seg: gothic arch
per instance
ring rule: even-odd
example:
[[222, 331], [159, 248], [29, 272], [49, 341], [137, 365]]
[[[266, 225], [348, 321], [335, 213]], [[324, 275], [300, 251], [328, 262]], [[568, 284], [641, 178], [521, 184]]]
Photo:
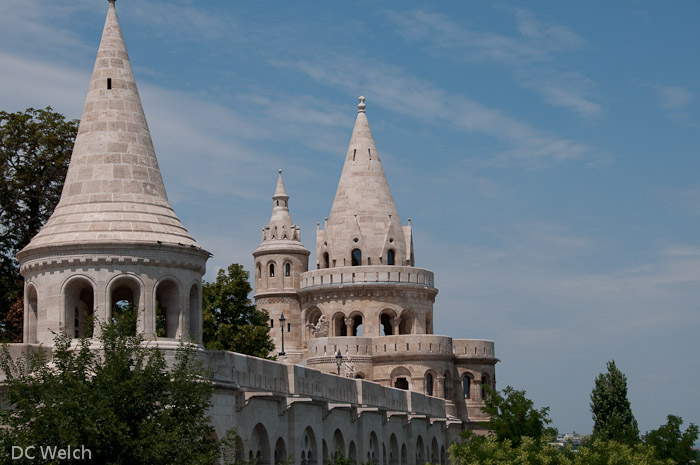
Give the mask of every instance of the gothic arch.
[[282, 463], [287, 463], [287, 453], [285, 441], [282, 437], [279, 437], [276, 442], [275, 446], [274, 455], [274, 464], [276, 465]]
[[399, 461], [400, 459], [398, 443], [396, 436], [393, 432], [390, 437], [390, 446], [389, 465], [399, 465]]
[[170, 276], [165, 276], [160, 278], [154, 287], [154, 306], [153, 310], [156, 326], [156, 337], [175, 338], [181, 336], [183, 314], [181, 302], [181, 286], [177, 278]]
[[418, 434], [416, 442], [416, 464], [424, 464], [425, 462], [425, 450], [422, 436]]
[[430, 369], [425, 372], [424, 377], [424, 393], [429, 396], [434, 396], [437, 394], [436, 389], [438, 373], [434, 369]]
[[472, 395], [471, 390], [472, 390], [473, 380], [474, 379], [472, 374], [468, 372], [464, 372], [461, 377], [462, 385], [462, 393], [464, 399], [471, 399]]
[[436, 437], [433, 437], [431, 444], [429, 458], [430, 462], [434, 464], [439, 463], [440, 458], [439, 456], [440, 454], [438, 442]]
[[304, 431], [302, 438], [301, 446], [300, 450], [302, 451], [302, 463], [306, 463], [308, 465], [323, 465], [318, 463], [318, 459], [316, 439], [313, 429], [309, 426], [307, 426]]
[[270, 463], [270, 443], [268, 434], [266, 428], [262, 423], [258, 423], [254, 428], [251, 435], [250, 444], [250, 452], [249, 456], [252, 455], [256, 459], [256, 463], [262, 465], [266, 465]]
[[63, 309], [62, 314], [63, 320], [61, 324], [68, 335], [74, 337], [92, 336], [94, 322], [89, 321], [94, 318], [96, 287], [94, 281], [85, 275], [73, 275], [66, 280], [63, 285], [62, 292]]
[[373, 430], [370, 434], [369, 445], [369, 449], [367, 453], [367, 463], [378, 463], [380, 454], [378, 436]]
[[338, 451], [344, 457], [346, 457], [345, 441], [341, 430], [340, 429], [336, 429], [333, 435], [332, 444], [332, 449], [331, 453], [332, 457], [336, 457], [335, 456]]

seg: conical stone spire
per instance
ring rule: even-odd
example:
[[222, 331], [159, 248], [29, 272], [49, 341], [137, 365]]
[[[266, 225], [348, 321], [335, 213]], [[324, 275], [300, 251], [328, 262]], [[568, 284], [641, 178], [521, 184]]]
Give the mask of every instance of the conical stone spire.
[[350, 265], [350, 251], [355, 248], [361, 249], [363, 257], [363, 264], [368, 264], [367, 258], [372, 259], [371, 264], [380, 264], [379, 258], [385, 256], [387, 247], [394, 249], [405, 258], [406, 246], [403, 229], [382, 165], [372, 134], [366, 114], [366, 106], [364, 97], [359, 97], [358, 113], [332, 208], [327, 224], [325, 250], [318, 252], [329, 253], [331, 260], [335, 259], [337, 266]]
[[[282, 176], [281, 168], [278, 172], [278, 178], [275, 192], [272, 198], [273, 202], [273, 209], [269, 224], [263, 228], [262, 244], [258, 249], [276, 248], [281, 246], [297, 248], [304, 248], [300, 241], [300, 228], [293, 223], [289, 210], [289, 197], [286, 192]], [[280, 245], [280, 240], [284, 243]]]
[[117, 16], [114, 1], [110, 0], [106, 21], [61, 199], [53, 214], [43, 228], [20, 254], [46, 246], [70, 243], [110, 243], [157, 242], [199, 247], [175, 214], [168, 200]]

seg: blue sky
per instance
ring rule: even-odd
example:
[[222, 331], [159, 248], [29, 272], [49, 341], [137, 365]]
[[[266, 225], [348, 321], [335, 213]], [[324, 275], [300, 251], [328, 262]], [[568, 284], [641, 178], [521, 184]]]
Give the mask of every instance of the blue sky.
[[[642, 432], [659, 426], [670, 413], [700, 424], [700, 31], [698, 2], [572, 2], [544, 1], [526, 8], [514, 3], [460, 2], [265, 2], [118, 0], [117, 8], [170, 199], [181, 220], [202, 246], [213, 253], [208, 275], [234, 261], [250, 267], [262, 226], [268, 222], [278, 167], [283, 169], [293, 218], [301, 227], [303, 243], [313, 250], [316, 223], [329, 214], [356, 112], [357, 96], [366, 96], [368, 115], [402, 221], [412, 217], [417, 265], [434, 271], [439, 292], [435, 307], [435, 333], [496, 340], [498, 385], [525, 389], [536, 404], [550, 406], [554, 425], [562, 431], [590, 432], [592, 425], [588, 404], [594, 378], [612, 358], [628, 376], [630, 400]], [[94, 0], [2, 0], [0, 8], [0, 107], [7, 112], [48, 105], [72, 118], [80, 117], [108, 3]]]

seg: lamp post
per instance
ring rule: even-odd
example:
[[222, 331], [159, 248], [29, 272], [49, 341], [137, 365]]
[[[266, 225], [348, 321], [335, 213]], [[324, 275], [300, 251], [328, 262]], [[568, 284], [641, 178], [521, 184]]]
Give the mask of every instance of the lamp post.
[[279, 319], [280, 323], [281, 333], [281, 350], [279, 353], [280, 356], [285, 356], [286, 354], [284, 348], [284, 328], [286, 319], [285, 318], [283, 313], [282, 313]]
[[341, 353], [340, 350], [338, 350], [335, 356], [336, 363], [337, 367], [337, 374], [340, 375], [340, 371], [342, 363], [342, 358], [343, 358]]

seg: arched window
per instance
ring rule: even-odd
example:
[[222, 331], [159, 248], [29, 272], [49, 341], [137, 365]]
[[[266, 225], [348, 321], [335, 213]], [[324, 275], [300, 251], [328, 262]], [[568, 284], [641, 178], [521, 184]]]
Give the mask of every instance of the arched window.
[[471, 381], [471, 379], [467, 373], [462, 376], [463, 394], [464, 399], [470, 399]]
[[269, 266], [269, 277], [274, 277], [275, 275], [275, 268], [274, 263], [271, 263]]
[[358, 249], [353, 249], [351, 255], [352, 262], [351, 263], [352, 266], [361, 266], [362, 262], [362, 254], [360, 250]]
[[285, 263], [285, 276], [288, 277], [291, 275], [291, 264], [289, 263]]
[[329, 268], [329, 256], [328, 252], [325, 252], [323, 255], [323, 259], [322, 268]]
[[425, 376], [425, 389], [426, 395], [432, 396], [433, 394], [433, 378], [432, 374], [428, 373]]
[[387, 253], [387, 265], [391, 265], [391, 266], [395, 265], [395, 252], [393, 249], [389, 249]]
[[487, 375], [483, 375], [482, 378], [481, 389], [482, 399], [485, 399], [487, 394], [486, 387], [487, 385], [488, 387], [488, 379]]

